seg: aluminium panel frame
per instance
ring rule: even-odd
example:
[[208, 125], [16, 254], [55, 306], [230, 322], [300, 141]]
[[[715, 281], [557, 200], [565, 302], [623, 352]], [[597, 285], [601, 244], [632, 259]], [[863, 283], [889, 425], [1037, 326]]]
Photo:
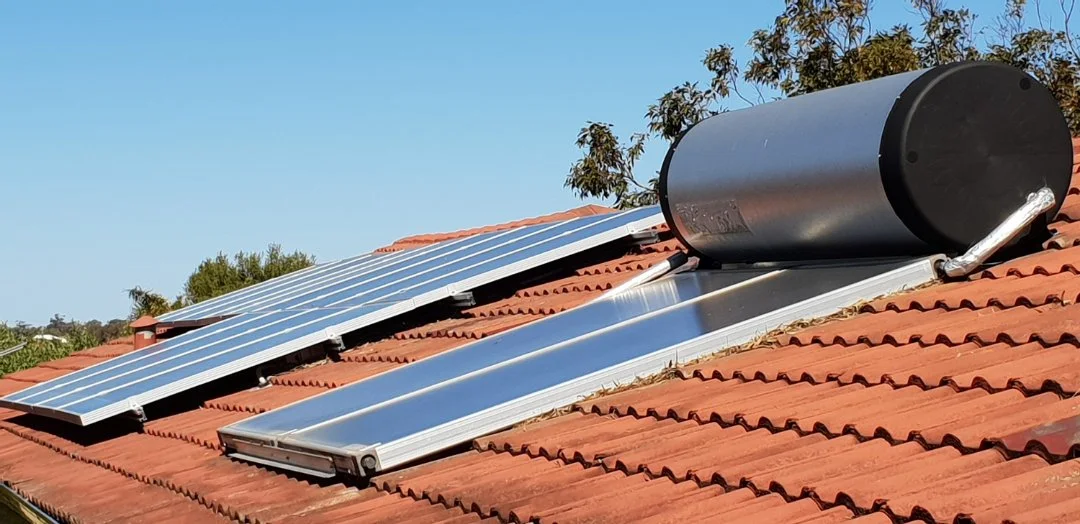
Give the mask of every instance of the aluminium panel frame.
[[[444, 286], [411, 298], [395, 302], [383, 308], [342, 322], [327, 328], [262, 350], [231, 362], [131, 396], [96, 409], [81, 413], [0, 398], [0, 406], [45, 416], [84, 426], [127, 413], [133, 413], [141, 417], [145, 405], [292, 353], [321, 343], [421, 307], [534, 268], [539, 267], [657, 226], [663, 223], [662, 213], [657, 207], [654, 212], [632, 222], [597, 232], [591, 236], [555, 247], [544, 252]], [[79, 371], [85, 371], [114, 361], [110, 360]], [[60, 381], [65, 377], [59, 377], [54, 381]], [[346, 309], [365, 307], [361, 305]], [[612, 219], [620, 214], [611, 214]]]
[[[228, 426], [219, 430], [219, 436], [228, 453], [235, 458], [327, 478], [337, 475], [368, 476], [377, 472], [407, 464], [427, 455], [524, 421], [551, 410], [568, 405], [613, 384], [623, 384], [657, 373], [670, 366], [684, 363], [754, 339], [772, 330], [802, 319], [828, 316], [859, 301], [905, 290], [938, 279], [936, 268], [942, 257], [936, 256], [916, 260], [897, 268], [777, 309], [536, 392], [530, 393], [442, 424], [387, 442], [334, 446], [308, 442], [300, 443]], [[403, 396], [412, 397], [454, 381], [465, 380], [469, 377], [529, 357], [524, 355]], [[663, 308], [626, 322], [637, 322], [648, 316], [658, 315], [676, 305]], [[752, 285], [754, 280], [769, 277], [770, 272], [731, 287]]]

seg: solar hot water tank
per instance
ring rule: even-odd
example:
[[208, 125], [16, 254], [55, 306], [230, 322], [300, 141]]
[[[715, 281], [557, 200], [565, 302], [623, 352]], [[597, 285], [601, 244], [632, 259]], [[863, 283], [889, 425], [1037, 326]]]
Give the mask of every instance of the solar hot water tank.
[[1063, 116], [1046, 88], [1025, 73], [1002, 65], [971, 62], [906, 73], [714, 116], [694, 125], [671, 148], [661, 171], [661, 207], [672, 232], [706, 265], [622, 287], [591, 302], [219, 429], [223, 449], [237, 459], [317, 476], [372, 476], [575, 402], [586, 396], [750, 341], [797, 321], [830, 315], [855, 303], [929, 283], [942, 275], [964, 275], [1003, 245], [1020, 249], [1046, 237], [1045, 217], [1059, 208], [1069, 184], [1072, 147]]
[[[803, 95], [710, 117], [693, 126], [671, 147], [660, 172], [661, 205], [669, 226], [688, 247], [707, 258], [722, 263], [767, 262], [952, 253], [963, 251], [982, 238], [1025, 202], [1027, 195], [1044, 187], [1053, 191], [1057, 204], [1048, 214], [1055, 214], [1069, 187], [1072, 162], [1071, 136], [1061, 111], [1047, 88], [1023, 71], [1001, 64], [975, 61], [924, 69]], [[1028, 232], [1015, 238], [1012, 244], [1033, 245], [1046, 239], [1045, 221], [1036, 221]]]

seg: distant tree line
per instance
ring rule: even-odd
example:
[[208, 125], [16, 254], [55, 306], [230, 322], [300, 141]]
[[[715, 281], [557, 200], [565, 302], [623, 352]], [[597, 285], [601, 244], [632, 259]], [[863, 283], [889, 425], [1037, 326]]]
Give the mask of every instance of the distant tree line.
[[144, 315], [158, 316], [169, 311], [197, 303], [310, 266], [315, 263], [315, 257], [299, 251], [287, 253], [278, 244], [270, 244], [265, 252], [239, 252], [231, 256], [219, 252], [216, 256], [205, 258], [187, 279], [181, 294], [171, 301], [162, 295], [138, 286], [126, 290], [132, 303], [130, 317], [134, 319]]
[[115, 319], [104, 323], [94, 320], [85, 323], [69, 320], [60, 315], [54, 315], [45, 326], [32, 326], [23, 322], [18, 322], [13, 325], [0, 323], [0, 353], [24, 344], [19, 350], [0, 358], [0, 376], [11, 372], [33, 367], [42, 362], [63, 357], [75, 351], [99, 345], [108, 340], [114, 339], [128, 333], [128, 320]]
[[279, 245], [271, 244], [265, 252], [240, 252], [230, 257], [221, 253], [203, 260], [187, 279], [182, 294], [171, 301], [158, 293], [136, 286], [126, 291], [132, 303], [129, 318], [103, 322], [96, 320], [82, 322], [71, 320], [57, 314], [44, 326], [34, 326], [21, 321], [10, 325], [0, 322], [0, 356], [6, 350], [22, 346], [19, 350], [0, 357], [0, 376], [16, 371], [33, 367], [43, 362], [63, 357], [79, 350], [100, 345], [107, 341], [130, 335], [129, 322], [145, 314], [157, 316], [177, 308], [196, 303], [312, 265], [315, 260], [313, 256], [297, 251], [286, 254]]
[[976, 26], [976, 17], [967, 8], [949, 8], [943, 0], [911, 0], [911, 4], [922, 20], [917, 30], [905, 25], [871, 25], [871, 0], [786, 0], [784, 8], [769, 27], [754, 31], [748, 43], [753, 57], [744, 65], [736, 61], [732, 44], [722, 44], [706, 51], [702, 63], [709, 76], [705, 83], [686, 81], [659, 97], [645, 112], [646, 132], [635, 133], [622, 142], [609, 123], [588, 121], [580, 131], [575, 142], [583, 154], [571, 167], [564, 184], [581, 198], [614, 199], [615, 207], [626, 208], [657, 203], [657, 177], [639, 181], [634, 169], [650, 138], [660, 138], [666, 147], [694, 122], [729, 110], [731, 104], [746, 106], [766, 102], [765, 91], [772, 99], [789, 97], [908, 71], [965, 60], [988, 60], [1006, 63], [1025, 70], [1047, 86], [1055, 96], [1074, 134], [1080, 133], [1080, 57], [1070, 25], [1075, 0], [1059, 0], [1054, 8], [1045, 8], [1039, 1], [1006, 0], [1004, 13], [988, 23]]

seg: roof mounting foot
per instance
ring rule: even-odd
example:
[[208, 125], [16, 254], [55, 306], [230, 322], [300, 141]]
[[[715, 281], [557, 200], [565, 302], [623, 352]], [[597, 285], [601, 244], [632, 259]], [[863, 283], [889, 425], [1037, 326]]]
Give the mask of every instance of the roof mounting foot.
[[636, 247], [642, 247], [660, 242], [660, 237], [659, 232], [653, 229], [639, 231], [631, 234], [630, 239], [632, 245]]
[[270, 379], [270, 374], [268, 373], [265, 365], [255, 366], [254, 372], [256, 376], [258, 384], [257, 387], [262, 388], [270, 385], [269, 377]]
[[346, 346], [341, 336], [339, 335], [332, 335], [324, 344], [324, 348], [328, 354], [333, 353], [338, 353], [342, 352], [346, 350]]
[[962, 255], [946, 260], [939, 265], [938, 270], [949, 277], [959, 277], [966, 276], [983, 264], [986, 260], [1018, 235], [1039, 216], [1053, 208], [1056, 203], [1056, 198], [1052, 190], [1045, 187], [1037, 191], [1029, 194], [1025, 203], [1012, 213], [985, 237], [970, 247], [967, 252]]
[[453, 306], [463, 308], [473, 307], [477, 305], [474, 295], [471, 291], [467, 291], [454, 294], [450, 298]]
[[130, 410], [130, 415], [139, 422], [142, 423], [147, 421], [147, 416], [146, 418], [145, 412], [142, 406], [136, 404], [132, 404]]

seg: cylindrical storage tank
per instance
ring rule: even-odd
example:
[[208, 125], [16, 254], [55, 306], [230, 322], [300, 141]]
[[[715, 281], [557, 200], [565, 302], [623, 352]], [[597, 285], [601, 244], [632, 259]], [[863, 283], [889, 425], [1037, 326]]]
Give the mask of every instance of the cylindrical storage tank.
[[[660, 201], [669, 226], [686, 245], [699, 254], [720, 263], [791, 261], [961, 252], [979, 240], [1024, 202], [1028, 194], [1046, 186], [1055, 192], [1058, 210], [1070, 184], [1072, 153], [1070, 132], [1058, 105], [1046, 87], [1019, 69], [990, 62], [962, 62], [817, 92], [714, 116], [695, 124], [671, 146], [660, 173]], [[1014, 243], [1030, 244], [1046, 238], [1045, 217]]]

